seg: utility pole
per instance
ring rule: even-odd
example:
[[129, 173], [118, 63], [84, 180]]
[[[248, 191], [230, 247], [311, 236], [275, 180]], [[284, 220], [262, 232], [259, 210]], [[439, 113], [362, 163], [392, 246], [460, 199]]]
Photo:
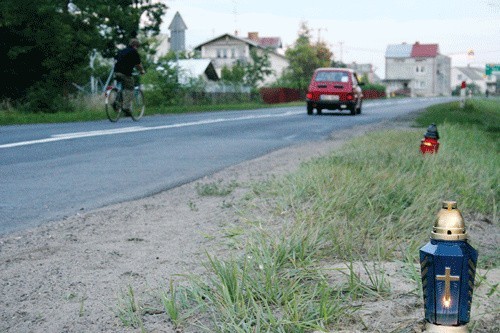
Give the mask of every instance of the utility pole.
[[319, 28], [317, 29], [318, 33], [318, 43], [321, 42], [321, 33], [322, 29], [324, 31], [328, 31], [328, 29], [326, 28]]
[[93, 49], [90, 56], [89, 66], [91, 70], [90, 85], [90, 90], [92, 94], [95, 94], [97, 90], [97, 81], [95, 80], [94, 73], [94, 62], [97, 56], [97, 52], [96, 49]]
[[340, 47], [340, 62], [343, 63], [343, 47], [344, 41], [340, 41], [339, 43]]

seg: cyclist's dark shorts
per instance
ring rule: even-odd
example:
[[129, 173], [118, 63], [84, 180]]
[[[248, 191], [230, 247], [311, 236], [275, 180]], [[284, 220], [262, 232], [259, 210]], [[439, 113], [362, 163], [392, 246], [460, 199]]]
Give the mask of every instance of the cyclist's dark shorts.
[[122, 83], [123, 89], [132, 90], [134, 89], [134, 81], [132, 77], [133, 76], [128, 76], [122, 73], [116, 72], [115, 75], [116, 80]]

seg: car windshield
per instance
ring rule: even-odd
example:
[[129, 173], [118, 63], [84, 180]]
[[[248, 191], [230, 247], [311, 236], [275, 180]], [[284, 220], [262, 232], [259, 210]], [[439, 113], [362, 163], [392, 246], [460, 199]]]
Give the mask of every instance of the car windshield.
[[323, 71], [321, 71], [319, 72], [318, 72], [315, 78], [315, 81], [320, 82], [338, 82], [347, 83], [348, 81], [348, 73], [346, 72]]

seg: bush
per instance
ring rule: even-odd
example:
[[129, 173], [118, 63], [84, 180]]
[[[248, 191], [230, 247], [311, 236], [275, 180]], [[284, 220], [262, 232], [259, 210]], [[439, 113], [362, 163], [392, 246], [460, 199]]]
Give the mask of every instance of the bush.
[[179, 104], [182, 100], [185, 94], [185, 90], [179, 83], [177, 79], [177, 69], [169, 66], [168, 63], [164, 63], [156, 69], [148, 71], [143, 78], [145, 99], [148, 101], [148, 104], [156, 106], [162, 106]]
[[[470, 83], [468, 84], [467, 85], [466, 92], [472, 91], [472, 94], [475, 95], [480, 95], [481, 93], [480, 89], [478, 85], [474, 83]], [[457, 85], [452, 92], [452, 95], [455, 96], [460, 96], [461, 92], [461, 85]]]
[[368, 83], [363, 86], [363, 90], [373, 90], [379, 92], [384, 92], [384, 94], [386, 90], [386, 86], [379, 84], [372, 83]]
[[75, 111], [74, 107], [67, 97], [62, 96], [59, 88], [46, 83], [38, 83], [29, 89], [25, 102], [20, 104], [20, 110], [26, 112], [38, 113], [39, 112], [46, 113], [69, 112]]

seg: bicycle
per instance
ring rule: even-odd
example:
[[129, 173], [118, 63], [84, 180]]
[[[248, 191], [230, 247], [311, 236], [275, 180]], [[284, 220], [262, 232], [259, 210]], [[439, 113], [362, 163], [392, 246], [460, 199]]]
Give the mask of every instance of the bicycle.
[[[123, 110], [123, 93], [122, 84], [118, 82], [111, 86], [108, 86], [105, 92], [105, 108], [107, 117], [111, 122], [115, 122], [125, 113]], [[134, 121], [138, 121], [144, 114], [145, 108], [144, 95], [140, 87], [140, 83], [138, 74], [133, 74], [134, 80], [134, 86], [132, 104], [129, 112], [127, 112], [126, 116], [130, 116]]]

